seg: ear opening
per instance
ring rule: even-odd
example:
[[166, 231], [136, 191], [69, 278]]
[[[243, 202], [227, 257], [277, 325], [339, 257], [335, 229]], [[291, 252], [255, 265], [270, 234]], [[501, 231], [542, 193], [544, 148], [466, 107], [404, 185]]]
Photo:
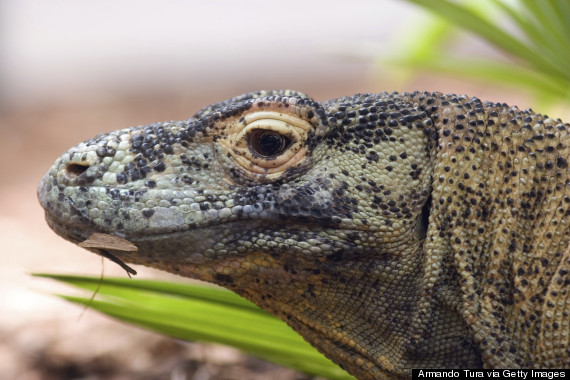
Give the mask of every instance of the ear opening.
[[421, 240], [423, 240], [426, 238], [429, 225], [429, 218], [432, 205], [432, 198], [431, 193], [422, 208], [421, 213], [418, 219], [418, 229], [417, 227], [418, 234]]

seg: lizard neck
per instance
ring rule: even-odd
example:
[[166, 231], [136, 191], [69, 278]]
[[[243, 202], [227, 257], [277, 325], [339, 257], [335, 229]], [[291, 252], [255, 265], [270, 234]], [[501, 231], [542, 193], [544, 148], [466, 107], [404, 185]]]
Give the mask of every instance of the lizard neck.
[[[285, 321], [328, 357], [336, 362], [353, 363], [348, 370], [357, 377], [368, 378], [372, 375], [386, 377], [411, 376], [411, 368], [432, 367], [448, 368], [476, 366], [480, 361], [461, 317], [451, 305], [439, 304], [433, 310], [430, 330], [418, 339], [414, 339], [414, 324], [418, 309], [418, 298], [421, 293], [420, 280], [423, 276], [423, 246], [419, 243], [407, 251], [398, 254], [386, 253], [362, 254], [359, 260], [337, 257], [337, 261], [304, 267], [297, 261], [294, 271], [284, 272], [277, 264], [275, 270], [260, 273], [255, 280], [246, 287], [238, 284], [235, 288], [237, 292]], [[447, 344], [432, 344], [444, 339]], [[465, 346], [473, 348], [466, 354]]]
[[[566, 301], [564, 288], [568, 283], [566, 276], [570, 269], [568, 226], [570, 222], [570, 184], [567, 160], [569, 155], [567, 127], [560, 122], [516, 107], [508, 108], [489, 103], [450, 104], [438, 114], [435, 123], [441, 127], [433, 184], [433, 205], [426, 249], [431, 253], [426, 267], [435, 268], [424, 286], [431, 298], [453, 281], [456, 295], [447, 298], [456, 299], [459, 291], [462, 301], [457, 303], [487, 366], [503, 367], [562, 366], [568, 363], [567, 356], [552, 354], [570, 349], [569, 340], [554, 331], [569, 318], [563, 306]], [[541, 347], [555, 347], [547, 354], [539, 354]], [[465, 119], [465, 109], [471, 110]]]

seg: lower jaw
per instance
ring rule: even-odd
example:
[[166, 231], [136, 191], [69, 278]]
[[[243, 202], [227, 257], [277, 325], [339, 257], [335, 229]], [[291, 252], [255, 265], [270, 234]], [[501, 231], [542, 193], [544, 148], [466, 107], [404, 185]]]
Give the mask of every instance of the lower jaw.
[[46, 211], [45, 218], [48, 225], [56, 234], [69, 241], [76, 244], [81, 242], [87, 239], [91, 235], [92, 231], [86, 226], [81, 225], [77, 224], [72, 224], [62, 223], [56, 218], [52, 216]]

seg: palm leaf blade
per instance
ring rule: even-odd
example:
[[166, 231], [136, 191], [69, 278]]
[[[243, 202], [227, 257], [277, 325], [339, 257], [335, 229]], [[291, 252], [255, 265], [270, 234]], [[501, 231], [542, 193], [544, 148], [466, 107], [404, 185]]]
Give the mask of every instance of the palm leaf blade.
[[81, 297], [65, 295], [61, 297], [71, 302], [88, 306], [98, 311], [120, 320], [180, 339], [220, 343], [235, 347], [260, 358], [313, 375], [323, 376], [334, 380], [354, 379], [348, 374], [318, 352], [282, 321], [240, 297], [226, 290], [213, 287], [157, 281], [109, 278], [102, 281], [98, 278], [90, 277], [43, 274], [35, 275], [53, 279], [81, 289], [93, 292], [99, 287], [96, 300], [91, 300], [87, 297]]

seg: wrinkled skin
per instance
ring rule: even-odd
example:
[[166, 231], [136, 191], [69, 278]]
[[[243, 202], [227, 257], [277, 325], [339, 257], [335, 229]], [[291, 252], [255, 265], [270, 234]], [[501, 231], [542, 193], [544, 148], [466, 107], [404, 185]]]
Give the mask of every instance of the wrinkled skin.
[[[411, 376], [411, 368], [446, 368], [556, 366], [568, 365], [568, 335], [557, 336], [555, 331], [569, 331], [566, 288], [568, 260], [568, 147], [568, 124], [514, 108], [463, 97], [433, 93], [360, 95], [320, 103], [292, 90], [246, 94], [205, 108], [188, 121], [159, 123], [117, 131], [88, 140], [65, 153], [42, 180], [38, 192], [49, 225], [63, 237], [79, 244], [96, 231], [124, 238], [139, 247], [137, 252], [108, 250], [116, 258], [219, 284], [245, 297], [287, 322], [323, 353], [359, 378]], [[556, 281], [563, 283], [551, 302], [563, 303], [553, 311], [558, 328], [544, 326], [543, 307]], [[550, 129], [557, 134], [553, 150], [536, 149]], [[550, 348], [542, 351], [536, 346], [548, 328], [555, 335]], [[546, 256], [546, 263], [523, 283], [538, 261]], [[527, 181], [508, 181], [519, 173], [525, 173]], [[555, 220], [556, 225], [536, 224], [542, 219]], [[549, 198], [554, 206], [547, 209], [542, 204]], [[541, 294], [539, 305], [528, 300]], [[527, 232], [541, 228], [539, 237]]]

